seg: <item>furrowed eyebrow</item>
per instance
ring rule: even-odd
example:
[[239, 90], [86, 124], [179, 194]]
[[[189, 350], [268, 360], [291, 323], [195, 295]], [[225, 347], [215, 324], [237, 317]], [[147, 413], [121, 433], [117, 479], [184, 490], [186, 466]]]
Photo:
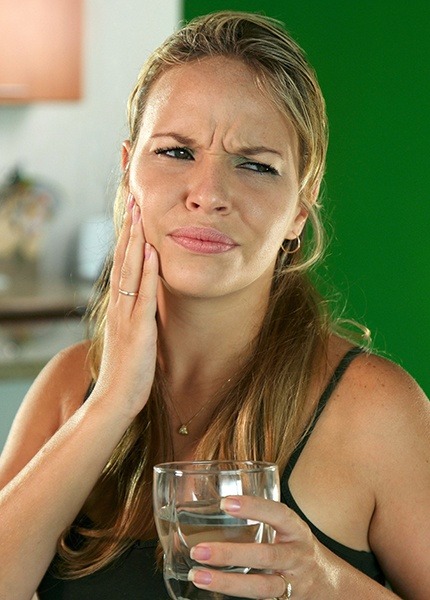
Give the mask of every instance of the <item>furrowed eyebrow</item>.
[[271, 153], [276, 155], [282, 158], [282, 153], [277, 150], [264, 146], [249, 147], [245, 146], [247, 147], [242, 147], [238, 149], [237, 153], [242, 155], [249, 156], [253, 156], [264, 153]]
[[[281, 152], [275, 149], [269, 147], [263, 146], [244, 146], [237, 149], [233, 154], [244, 156], [253, 156], [264, 153], [269, 153], [274, 154], [282, 158], [284, 157]], [[195, 141], [193, 139], [175, 132], [161, 132], [159, 133], [155, 133], [151, 136], [152, 138], [169, 137], [174, 138], [177, 142], [186, 146], [192, 147], [195, 145]]]
[[171, 137], [175, 139], [177, 142], [186, 146], [191, 146], [196, 142], [190, 138], [186, 136], [184, 136], [174, 132], [159, 132], [161, 133], [156, 133], [151, 136], [153, 138], [167, 137]]

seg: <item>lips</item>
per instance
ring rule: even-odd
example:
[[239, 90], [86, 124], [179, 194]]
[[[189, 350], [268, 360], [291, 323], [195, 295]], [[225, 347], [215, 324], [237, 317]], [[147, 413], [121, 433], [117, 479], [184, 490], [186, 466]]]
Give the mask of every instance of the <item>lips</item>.
[[232, 238], [213, 228], [183, 227], [175, 230], [168, 235], [177, 244], [194, 252], [206, 254], [216, 254], [226, 252], [232, 249], [238, 245]]

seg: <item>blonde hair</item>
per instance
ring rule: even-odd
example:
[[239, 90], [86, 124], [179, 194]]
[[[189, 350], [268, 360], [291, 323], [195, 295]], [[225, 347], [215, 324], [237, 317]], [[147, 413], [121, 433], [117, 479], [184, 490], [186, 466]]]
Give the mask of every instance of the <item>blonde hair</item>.
[[[297, 133], [300, 146], [300, 200], [309, 212], [311, 231], [306, 233], [298, 253], [289, 253], [288, 248], [279, 250], [267, 312], [258, 335], [245, 359], [243, 368], [229, 387], [225, 387], [196, 453], [201, 458], [259, 459], [277, 462], [282, 470], [303, 432], [304, 411], [312, 373], [324, 358], [324, 351], [332, 325], [328, 312], [309, 279], [307, 271], [322, 253], [323, 237], [316, 195], [324, 173], [327, 141], [327, 129], [324, 101], [314, 72], [307, 62], [303, 52], [278, 21], [255, 14], [229, 11], [210, 14], [193, 20], [171, 36], [149, 57], [140, 73], [128, 104], [131, 154], [134, 149], [147, 99], [154, 84], [166, 70], [182, 64], [213, 56], [226, 56], [242, 61], [251, 68], [257, 85], [291, 121]], [[165, 406], [165, 389], [161, 369], [157, 368], [154, 383], [148, 403], [123, 436], [82, 511], [84, 515], [94, 503], [98, 505], [108, 498], [108, 508], [98, 522], [79, 530], [86, 540], [81, 550], [75, 551], [69, 548], [65, 531], [59, 543], [63, 577], [78, 577], [95, 571], [114, 559], [138, 537], [148, 537], [154, 533], [151, 505], [152, 468], [155, 463], [174, 459], [172, 439], [166, 437], [169, 427]], [[98, 375], [102, 351], [112, 257], [110, 257], [98, 282], [89, 316], [93, 328], [90, 356], [94, 380]], [[115, 203], [115, 218], [117, 230], [121, 227], [128, 173], [124, 172]]]

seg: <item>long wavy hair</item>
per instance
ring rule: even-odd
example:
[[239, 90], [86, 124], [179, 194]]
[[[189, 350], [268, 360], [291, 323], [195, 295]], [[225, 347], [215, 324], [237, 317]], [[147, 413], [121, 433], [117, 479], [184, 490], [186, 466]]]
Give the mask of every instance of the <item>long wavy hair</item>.
[[[295, 252], [287, 239], [280, 248], [274, 272], [268, 307], [259, 332], [243, 362], [244, 366], [229, 386], [225, 386], [215, 404], [216, 408], [195, 453], [198, 458], [258, 459], [276, 462], [282, 470], [303, 433], [306, 402], [313, 372], [324, 363], [328, 337], [333, 329], [333, 323], [326, 305], [310, 281], [309, 270], [321, 255], [324, 244], [319, 212], [318, 191], [324, 173], [327, 142], [327, 127], [324, 101], [314, 72], [306, 60], [304, 53], [279, 22], [257, 14], [227, 11], [210, 14], [193, 20], [174, 33], [149, 57], [139, 75], [128, 104], [130, 151], [133, 155], [147, 99], [154, 83], [169, 69], [207, 57], [226, 56], [242, 61], [252, 70], [258, 87], [292, 123], [298, 135], [300, 154], [300, 201], [310, 214], [299, 251]], [[89, 514], [93, 506], [104, 507], [97, 521], [78, 529], [85, 541], [79, 549], [71, 549], [68, 542], [69, 531], [64, 532], [59, 542], [62, 577], [79, 577], [93, 572], [109, 563], [136, 540], [155, 536], [152, 509], [152, 469], [154, 464], [174, 459], [166, 405], [166, 390], [162, 371], [158, 365], [149, 401], [124, 434], [80, 514]], [[90, 360], [94, 381], [98, 377], [103, 345], [112, 261], [111, 255], [96, 286], [88, 316], [91, 328]], [[128, 178], [127, 169], [122, 176], [115, 202], [115, 219], [117, 234], [122, 223]]]

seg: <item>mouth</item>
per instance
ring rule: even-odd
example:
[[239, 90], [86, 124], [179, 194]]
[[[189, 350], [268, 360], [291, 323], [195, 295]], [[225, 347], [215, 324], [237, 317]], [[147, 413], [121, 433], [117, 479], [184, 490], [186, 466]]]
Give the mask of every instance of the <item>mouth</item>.
[[218, 254], [230, 251], [238, 245], [232, 238], [213, 228], [183, 227], [173, 231], [168, 235], [175, 243], [193, 252], [203, 254]]

